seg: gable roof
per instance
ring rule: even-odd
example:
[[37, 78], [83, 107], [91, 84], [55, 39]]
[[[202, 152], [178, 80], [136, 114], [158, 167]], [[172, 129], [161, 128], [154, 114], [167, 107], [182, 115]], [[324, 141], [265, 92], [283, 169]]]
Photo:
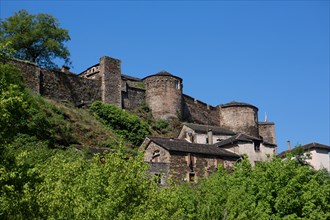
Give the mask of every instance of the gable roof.
[[239, 142], [254, 143], [252, 142], [257, 141], [262, 142], [262, 140], [258, 138], [244, 134], [240, 133], [229, 138], [224, 140], [217, 143], [215, 144], [219, 147], [220, 147], [232, 144]]
[[183, 124], [192, 129], [196, 132], [199, 133], [207, 133], [208, 131], [208, 129], [212, 129], [213, 134], [218, 135], [233, 135], [237, 134], [232, 131], [221, 127], [215, 126], [203, 125], [199, 124], [187, 123], [183, 123]]
[[[321, 143], [311, 142], [313, 143], [309, 143], [305, 145], [301, 146], [303, 151], [308, 151], [312, 149], [322, 149], [329, 150], [330, 152], [330, 147], [329, 145], [319, 144]], [[285, 157], [286, 155], [287, 154], [291, 152], [294, 148], [293, 149], [284, 151], [277, 155], [279, 157]]]
[[239, 159], [240, 157], [239, 155], [231, 152], [224, 149], [222, 149], [213, 144], [214, 145], [191, 143], [181, 139], [162, 138], [160, 137], [147, 137], [151, 140], [150, 141], [155, 143], [160, 146], [169, 151], [183, 152], [201, 154], [208, 155], [212, 155], [226, 157], [235, 159]]

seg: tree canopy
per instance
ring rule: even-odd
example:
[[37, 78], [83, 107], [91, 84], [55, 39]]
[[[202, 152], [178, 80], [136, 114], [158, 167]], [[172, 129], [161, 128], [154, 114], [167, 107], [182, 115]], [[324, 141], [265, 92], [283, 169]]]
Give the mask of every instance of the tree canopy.
[[69, 57], [70, 53], [65, 43], [70, 40], [68, 30], [61, 28], [57, 19], [50, 15], [41, 13], [34, 15], [30, 14], [25, 10], [20, 10], [12, 16], [0, 22], [0, 43], [6, 44], [4, 43], [11, 42], [11, 47], [15, 50], [14, 57], [16, 58], [30, 61], [36, 63], [40, 66], [53, 68], [57, 66], [53, 61], [56, 58], [64, 59], [65, 65], [69, 65], [70, 63]]

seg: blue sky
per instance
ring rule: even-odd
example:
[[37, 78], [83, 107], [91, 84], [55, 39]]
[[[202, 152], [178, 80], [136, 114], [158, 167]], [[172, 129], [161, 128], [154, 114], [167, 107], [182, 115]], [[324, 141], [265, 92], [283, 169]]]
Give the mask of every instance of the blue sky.
[[212, 105], [223, 104], [232, 101], [246, 102], [259, 107], [259, 120], [263, 122], [265, 111], [269, 121], [275, 121], [277, 142], [280, 152], [286, 149], [286, 141], [290, 139], [292, 146], [312, 142], [317, 142], [329, 145], [329, 83], [329, 1], [179, 1], [25, 1], [1, 0], [1, 19], [11, 16], [20, 9], [25, 9], [31, 13], [48, 13], [59, 19], [62, 27], [69, 30], [71, 41], [67, 44], [71, 53], [73, 72], [79, 73], [88, 67], [97, 63], [100, 56], [107, 55], [122, 60], [122, 73], [138, 77], [142, 77], [165, 70], [184, 79], [184, 93]]

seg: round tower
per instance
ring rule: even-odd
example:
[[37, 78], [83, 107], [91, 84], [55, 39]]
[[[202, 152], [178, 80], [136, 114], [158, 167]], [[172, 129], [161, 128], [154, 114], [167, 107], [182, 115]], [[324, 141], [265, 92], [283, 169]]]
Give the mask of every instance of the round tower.
[[242, 133], [256, 137], [259, 137], [258, 120], [258, 108], [252, 105], [246, 103], [236, 102], [230, 102], [230, 103], [219, 105], [220, 126], [231, 130], [237, 133]]
[[158, 72], [159, 73], [145, 77], [143, 81], [145, 85], [146, 93], [146, 101], [152, 111], [153, 117], [159, 119], [167, 119], [173, 117], [181, 117], [182, 111], [182, 79], [169, 73], [165, 71]]

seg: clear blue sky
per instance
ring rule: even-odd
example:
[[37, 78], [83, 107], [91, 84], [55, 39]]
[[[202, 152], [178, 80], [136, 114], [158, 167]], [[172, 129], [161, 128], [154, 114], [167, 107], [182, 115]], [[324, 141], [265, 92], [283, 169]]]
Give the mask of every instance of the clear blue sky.
[[122, 1], [27, 1], [1, 0], [1, 19], [11, 16], [20, 9], [25, 9], [31, 13], [48, 13], [59, 19], [62, 27], [69, 30], [71, 41], [67, 44], [70, 50], [75, 73], [79, 73], [88, 67], [97, 63], [100, 56], [107, 55], [122, 60], [122, 72], [137, 77], [143, 77], [161, 70], [165, 70], [184, 79], [184, 93], [212, 105], [223, 104], [234, 100], [253, 104], [259, 108], [259, 120], [263, 122], [266, 111], [269, 121], [275, 121], [277, 142], [280, 152], [286, 149], [286, 141], [291, 140], [292, 145], [314, 142], [329, 144], [329, 1], [178, 1]]

